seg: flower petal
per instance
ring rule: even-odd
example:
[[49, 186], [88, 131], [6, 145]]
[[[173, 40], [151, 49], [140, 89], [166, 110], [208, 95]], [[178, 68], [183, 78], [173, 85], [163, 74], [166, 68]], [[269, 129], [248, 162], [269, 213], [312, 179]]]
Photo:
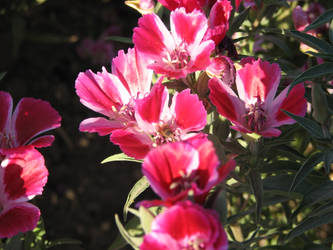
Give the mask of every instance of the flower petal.
[[180, 8], [171, 12], [170, 17], [170, 23], [171, 33], [175, 39], [177, 45], [181, 45], [180, 44], [184, 43], [190, 46], [193, 44], [198, 45], [201, 41], [206, 31], [208, 26], [207, 19], [203, 13], [199, 10], [195, 10], [190, 13], [186, 13], [185, 8]]
[[[12, 103], [12, 99], [9, 93], [2, 91], [0, 91], [0, 133], [7, 134], [7, 130], [9, 129], [9, 126], [11, 118], [12, 108], [13, 104]], [[0, 136], [0, 139], [1, 140], [1, 134]], [[1, 141], [0, 144], [1, 146]]]
[[139, 27], [134, 28], [133, 41], [138, 51], [147, 55], [153, 59], [159, 60], [162, 54], [166, 51], [172, 51], [175, 47], [175, 45], [172, 36], [158, 16], [154, 14], [147, 14], [140, 18], [138, 22]]
[[125, 126], [123, 124], [121, 121], [117, 120], [109, 120], [105, 118], [99, 117], [95, 117], [97, 118], [90, 118], [83, 120], [80, 124], [79, 130], [83, 132], [89, 132], [91, 133], [96, 132], [101, 136], [107, 135], [109, 134], [116, 129], [119, 129]]
[[39, 209], [35, 206], [29, 203], [15, 203], [8, 206], [0, 213], [0, 238], [10, 238], [21, 232], [26, 232], [34, 229], [37, 225], [40, 215]]
[[207, 120], [207, 113], [202, 103], [199, 99], [197, 95], [191, 94], [189, 88], [183, 91], [174, 95], [172, 102], [171, 110], [174, 110], [176, 117], [176, 122], [179, 127], [186, 132], [193, 131], [197, 131], [201, 130], [205, 127]]
[[14, 200], [25, 201], [32, 198], [34, 196], [42, 193], [44, 185], [46, 184], [48, 175], [48, 171], [44, 163], [44, 159], [42, 155], [35, 149], [31, 146], [25, 146], [21, 147], [12, 149], [1, 149], [0, 152], [1, 154], [5, 155], [5, 159], [1, 162], [1, 166], [3, 170], [1, 172], [4, 189], [4, 191], [7, 195], [7, 200]]
[[39, 148], [51, 146], [55, 138], [53, 135], [44, 135], [46, 136], [42, 136], [38, 137], [30, 142], [29, 145], [31, 145], [31, 146]]
[[12, 121], [13, 130], [15, 141], [16, 146], [27, 144], [29, 140], [38, 135], [46, 131], [56, 128], [60, 126], [61, 118], [57, 111], [47, 102], [42, 100], [31, 98], [22, 98], [18, 104], [13, 114]]
[[210, 93], [209, 97], [213, 104], [216, 106], [219, 113], [220, 114], [236, 124], [242, 124], [244, 119], [243, 117], [245, 113], [245, 106], [243, 102], [239, 99], [229, 86], [223, 83], [220, 79], [213, 78], [209, 80], [209, 85]]
[[127, 130], [123, 129], [114, 130], [110, 137], [111, 142], [119, 146], [122, 151], [129, 156], [133, 157], [137, 159], [142, 159], [147, 155], [150, 150], [152, 146], [152, 142], [150, 138], [150, 137], [145, 134], [132, 131], [128, 129]]

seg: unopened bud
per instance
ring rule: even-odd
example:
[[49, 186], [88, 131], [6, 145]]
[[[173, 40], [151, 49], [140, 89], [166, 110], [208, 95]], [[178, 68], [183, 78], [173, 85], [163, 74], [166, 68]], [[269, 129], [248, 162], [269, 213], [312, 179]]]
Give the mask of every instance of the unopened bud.
[[196, 86], [197, 92], [199, 96], [199, 97], [203, 98], [207, 97], [209, 89], [208, 86], [208, 80], [210, 79], [206, 72], [202, 71], [204, 72], [201, 72], [197, 80]]

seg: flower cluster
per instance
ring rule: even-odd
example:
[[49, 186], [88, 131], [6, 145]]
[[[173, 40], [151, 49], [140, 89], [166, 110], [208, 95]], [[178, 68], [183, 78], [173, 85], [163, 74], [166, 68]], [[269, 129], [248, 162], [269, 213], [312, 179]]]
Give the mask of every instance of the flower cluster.
[[[170, 10], [170, 31], [164, 24], [159, 16], [150, 12], [143, 12], [133, 35], [134, 48], [130, 48], [127, 53], [119, 51], [118, 56], [113, 59], [111, 74], [104, 67], [102, 72], [94, 73], [89, 70], [78, 75], [75, 86], [76, 90], [82, 104], [105, 117], [88, 118], [80, 123], [80, 131], [96, 132], [100, 135], [109, 135], [111, 142], [118, 145], [124, 153], [137, 159], [143, 159], [142, 172], [153, 190], [161, 200], [143, 201], [137, 205], [147, 208], [154, 206], [163, 206], [165, 210], [154, 218], [150, 233], [146, 234], [140, 249], [227, 249], [228, 245], [226, 234], [214, 210], [204, 208], [213, 187], [219, 186], [236, 166], [235, 155], [228, 155], [219, 159], [213, 143], [204, 131], [207, 116], [215, 107], [218, 113], [233, 124], [231, 128], [242, 133], [255, 133], [264, 137], [278, 137], [281, 133], [278, 127], [295, 122], [284, 111], [303, 117], [306, 111], [305, 89], [301, 84], [291, 89], [287, 87], [275, 97], [280, 83], [281, 71], [278, 64], [250, 57], [244, 59], [240, 62], [241, 68], [237, 70], [230, 58], [219, 52], [217, 47], [224, 38], [229, 27], [229, 19], [232, 7], [228, 0], [206, 1], [171, 1], [163, 0], [159, 2]], [[171, 88], [172, 83], [182, 88]], [[157, 80], [153, 83], [153, 73]], [[240, 1], [236, 1], [237, 9]]]
[[25, 232], [35, 228], [40, 216], [40, 212], [37, 207], [27, 202], [35, 196], [41, 194], [47, 181], [48, 171], [45, 165], [43, 156], [35, 148], [50, 146], [55, 138], [51, 135], [38, 136], [42, 133], [60, 126], [61, 118], [57, 112], [52, 108], [48, 102], [32, 98], [22, 98], [12, 114], [13, 102], [11, 96], [6, 92], [0, 91], [0, 158], [1, 162], [0, 173], [0, 238], [6, 238], [11, 237], [21, 232]]

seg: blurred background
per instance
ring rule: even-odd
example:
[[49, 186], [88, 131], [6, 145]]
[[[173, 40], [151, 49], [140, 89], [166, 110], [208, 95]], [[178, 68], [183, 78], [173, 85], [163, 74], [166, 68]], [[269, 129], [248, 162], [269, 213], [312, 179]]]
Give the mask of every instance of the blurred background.
[[0, 90], [9, 92], [12, 96], [15, 104], [23, 97], [33, 97], [49, 101], [62, 117], [62, 127], [52, 132], [57, 138], [51, 147], [42, 150], [49, 172], [49, 179], [42, 196], [36, 197], [33, 202], [40, 208], [45, 226], [47, 239], [70, 238], [79, 240], [84, 244], [77, 246], [59, 246], [59, 249], [107, 249], [118, 233], [114, 221], [114, 214], [121, 212], [130, 188], [141, 176], [140, 168], [130, 164], [117, 163], [101, 165], [101, 161], [112, 154], [120, 152], [118, 148], [110, 143], [108, 137], [100, 137], [95, 134], [82, 133], [78, 130], [79, 124], [83, 119], [94, 116], [94, 112], [80, 104], [74, 88], [75, 80], [79, 72], [91, 69], [95, 72], [101, 70], [102, 65], [110, 71], [110, 62], [120, 48], [127, 50], [127, 44], [105, 40], [105, 37], [112, 35], [130, 37], [139, 17], [139, 13], [123, 4], [121, 0], [0, 0], [0, 72], [8, 72], [0, 82]]

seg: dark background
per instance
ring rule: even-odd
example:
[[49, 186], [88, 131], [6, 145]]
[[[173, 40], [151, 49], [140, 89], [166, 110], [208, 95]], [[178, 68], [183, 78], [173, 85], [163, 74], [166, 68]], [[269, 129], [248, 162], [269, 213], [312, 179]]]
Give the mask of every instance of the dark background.
[[[48, 0], [44, 1], [32, 0], [0, 0], [0, 72], [8, 72], [0, 82], [0, 90], [7, 91], [12, 95], [15, 104], [23, 97], [33, 97], [49, 101], [62, 117], [62, 127], [52, 132], [57, 138], [51, 147], [42, 149], [49, 172], [49, 179], [42, 196], [36, 197], [33, 202], [40, 208], [45, 225], [47, 239], [70, 238], [80, 240], [83, 244], [79, 246], [60, 246], [51, 249], [107, 249], [118, 233], [113, 219], [115, 213], [121, 213], [127, 194], [132, 186], [141, 176], [140, 168], [132, 164], [116, 163], [101, 165], [101, 161], [112, 154], [120, 152], [118, 148], [110, 143], [108, 137], [100, 137], [96, 134], [81, 133], [78, 129], [80, 123], [83, 119], [98, 115], [81, 104], [74, 88], [75, 80], [79, 72], [91, 69], [95, 72], [100, 71], [103, 64], [110, 71], [110, 59], [100, 63], [98, 58], [80, 57], [77, 51], [82, 41], [87, 38], [98, 39], [105, 30], [111, 26], [115, 35], [130, 37], [140, 15], [132, 9], [126, 6], [119, 0]], [[119, 49], [126, 49], [129, 45], [117, 42], [108, 41], [113, 47], [114, 56]]]

